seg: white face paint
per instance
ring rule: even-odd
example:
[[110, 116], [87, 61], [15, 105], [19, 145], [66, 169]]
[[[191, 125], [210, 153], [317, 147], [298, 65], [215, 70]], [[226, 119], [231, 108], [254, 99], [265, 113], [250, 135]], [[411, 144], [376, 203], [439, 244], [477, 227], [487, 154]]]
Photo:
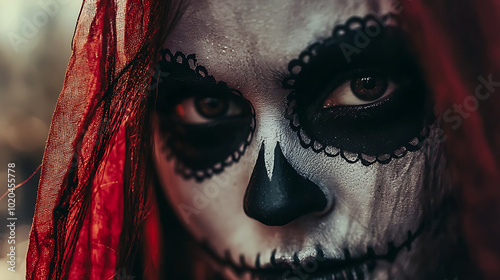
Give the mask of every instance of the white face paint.
[[[293, 262], [295, 252], [299, 261], [314, 256], [320, 264], [323, 259], [344, 260], [348, 249], [351, 259], [364, 258], [371, 247], [378, 257], [386, 254], [390, 243], [399, 248], [408, 238], [408, 232], [416, 233], [422, 219], [422, 209], [419, 198], [423, 177], [426, 147], [385, 164], [377, 163], [366, 166], [360, 162], [350, 163], [340, 156], [330, 157], [323, 152], [318, 153], [302, 146], [296, 132], [291, 129], [290, 121], [285, 118], [286, 100], [291, 90], [282, 88], [281, 80], [276, 79], [276, 71], [286, 73], [289, 61], [298, 57], [303, 50], [313, 43], [329, 37], [334, 27], [353, 16], [382, 15], [395, 10], [390, 1], [342, 1], [258, 1], [211, 0], [193, 2], [188, 7], [164, 46], [174, 53], [180, 51], [187, 55], [196, 54], [197, 64], [205, 67], [216, 80], [226, 82], [230, 88], [238, 90], [255, 108], [255, 132], [243, 156], [220, 173], [200, 181], [184, 178], [175, 171], [176, 157], [168, 161], [164, 147], [166, 140], [160, 131], [158, 118], [154, 121], [155, 162], [160, 181], [169, 200], [181, 220], [197, 240], [206, 242], [222, 260], [229, 251], [233, 263], [240, 267], [243, 259], [247, 267], [255, 268], [257, 258], [261, 267], [272, 267], [272, 260]], [[266, 175], [271, 180], [275, 169], [274, 150], [278, 141], [285, 159], [298, 174], [316, 184], [326, 198], [327, 204], [323, 210], [304, 214], [281, 226], [270, 226], [248, 216], [244, 210], [244, 196], [263, 144]], [[402, 248], [394, 263], [377, 259], [375, 270], [368, 272], [366, 262], [355, 264], [373, 279], [386, 279], [396, 265], [403, 263], [408, 256], [406, 248]], [[304, 279], [302, 275], [317, 275], [314, 268], [300, 268], [275, 279]], [[223, 269], [225, 277], [238, 279], [231, 269]], [[196, 112], [186, 112], [191, 121], [196, 121]], [[318, 256], [317, 245], [320, 245], [324, 256]], [[351, 267], [338, 273], [350, 273]], [[241, 277], [248, 278], [251, 273], [244, 273]]]

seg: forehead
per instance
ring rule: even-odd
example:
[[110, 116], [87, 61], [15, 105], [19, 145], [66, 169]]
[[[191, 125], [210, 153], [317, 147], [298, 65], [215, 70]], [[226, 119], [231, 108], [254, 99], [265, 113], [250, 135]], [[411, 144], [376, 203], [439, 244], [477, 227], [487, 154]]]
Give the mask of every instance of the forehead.
[[271, 1], [265, 0], [209, 0], [201, 1], [189, 0], [183, 14], [176, 27], [167, 39], [164, 46], [174, 52], [181, 51], [185, 54], [195, 53], [199, 64], [205, 66], [208, 70], [210, 75], [214, 75], [216, 79], [233, 79], [234, 86], [241, 86], [237, 81], [239, 77], [255, 74], [260, 77], [265, 76], [265, 71], [282, 70], [286, 69], [288, 61], [296, 57], [309, 45], [324, 38], [329, 37], [335, 25], [342, 23], [352, 16], [364, 16], [368, 14], [381, 15], [394, 10], [394, 1], [388, 0], [318, 0], [312, 1], [298, 0], [294, 1], [280, 0]]

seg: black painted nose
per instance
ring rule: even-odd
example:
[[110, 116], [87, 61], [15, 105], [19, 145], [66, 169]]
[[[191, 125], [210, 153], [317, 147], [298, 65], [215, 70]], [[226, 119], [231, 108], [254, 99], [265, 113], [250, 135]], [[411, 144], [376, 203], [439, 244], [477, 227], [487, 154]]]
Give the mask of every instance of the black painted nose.
[[288, 162], [284, 156], [278, 142], [274, 150], [274, 166], [271, 179], [268, 178], [264, 158], [264, 142], [260, 150], [258, 159], [250, 179], [244, 198], [244, 211], [250, 217], [255, 219], [268, 226], [279, 226], [287, 224], [301, 216], [314, 212], [319, 212], [324, 210], [327, 205], [327, 200], [324, 194], [317, 185], [299, 175], [295, 170]]

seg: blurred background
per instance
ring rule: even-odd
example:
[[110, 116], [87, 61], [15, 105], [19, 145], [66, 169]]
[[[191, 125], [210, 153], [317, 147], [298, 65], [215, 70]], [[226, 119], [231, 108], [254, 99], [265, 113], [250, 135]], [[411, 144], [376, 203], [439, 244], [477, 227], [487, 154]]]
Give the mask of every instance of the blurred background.
[[[0, 197], [7, 191], [7, 163], [15, 162], [16, 185], [29, 177], [40, 165], [53, 111], [64, 80], [65, 70], [71, 54], [71, 41], [82, 0], [0, 0], [0, 156]], [[27, 182], [15, 191], [16, 197], [16, 273], [8, 271], [7, 256], [9, 244], [7, 242], [8, 233], [7, 222], [7, 196], [0, 200], [0, 279], [11, 280], [24, 279], [25, 267], [25, 257], [30, 228], [34, 212], [39, 172]]]

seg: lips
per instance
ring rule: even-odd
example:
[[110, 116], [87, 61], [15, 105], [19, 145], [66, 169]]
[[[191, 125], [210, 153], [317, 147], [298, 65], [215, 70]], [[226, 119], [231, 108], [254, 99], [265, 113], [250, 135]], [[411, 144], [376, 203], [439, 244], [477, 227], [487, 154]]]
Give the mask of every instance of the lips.
[[344, 259], [339, 259], [325, 258], [321, 245], [317, 245], [315, 256], [311, 256], [300, 260], [296, 251], [293, 255], [293, 261], [285, 259], [276, 259], [276, 249], [272, 252], [270, 260], [263, 266], [259, 253], [256, 258], [254, 267], [249, 266], [244, 255], [240, 255], [238, 264], [231, 258], [231, 252], [227, 250], [224, 257], [219, 256], [210, 247], [207, 242], [203, 242], [201, 246], [217, 263], [223, 267], [230, 267], [236, 275], [241, 276], [245, 274], [251, 274], [251, 279], [262, 280], [279, 280], [283, 279], [298, 280], [306, 279], [313, 280], [362, 280], [366, 279], [367, 275], [375, 269], [378, 261], [386, 261], [392, 263], [402, 249], [406, 247], [410, 251], [411, 245], [416, 238], [423, 230], [423, 224], [413, 233], [408, 231], [406, 240], [398, 246], [395, 246], [393, 242], [387, 242], [387, 253], [383, 254], [377, 255], [372, 247], [367, 247], [365, 254], [359, 257], [351, 257], [349, 249], [344, 249]]

